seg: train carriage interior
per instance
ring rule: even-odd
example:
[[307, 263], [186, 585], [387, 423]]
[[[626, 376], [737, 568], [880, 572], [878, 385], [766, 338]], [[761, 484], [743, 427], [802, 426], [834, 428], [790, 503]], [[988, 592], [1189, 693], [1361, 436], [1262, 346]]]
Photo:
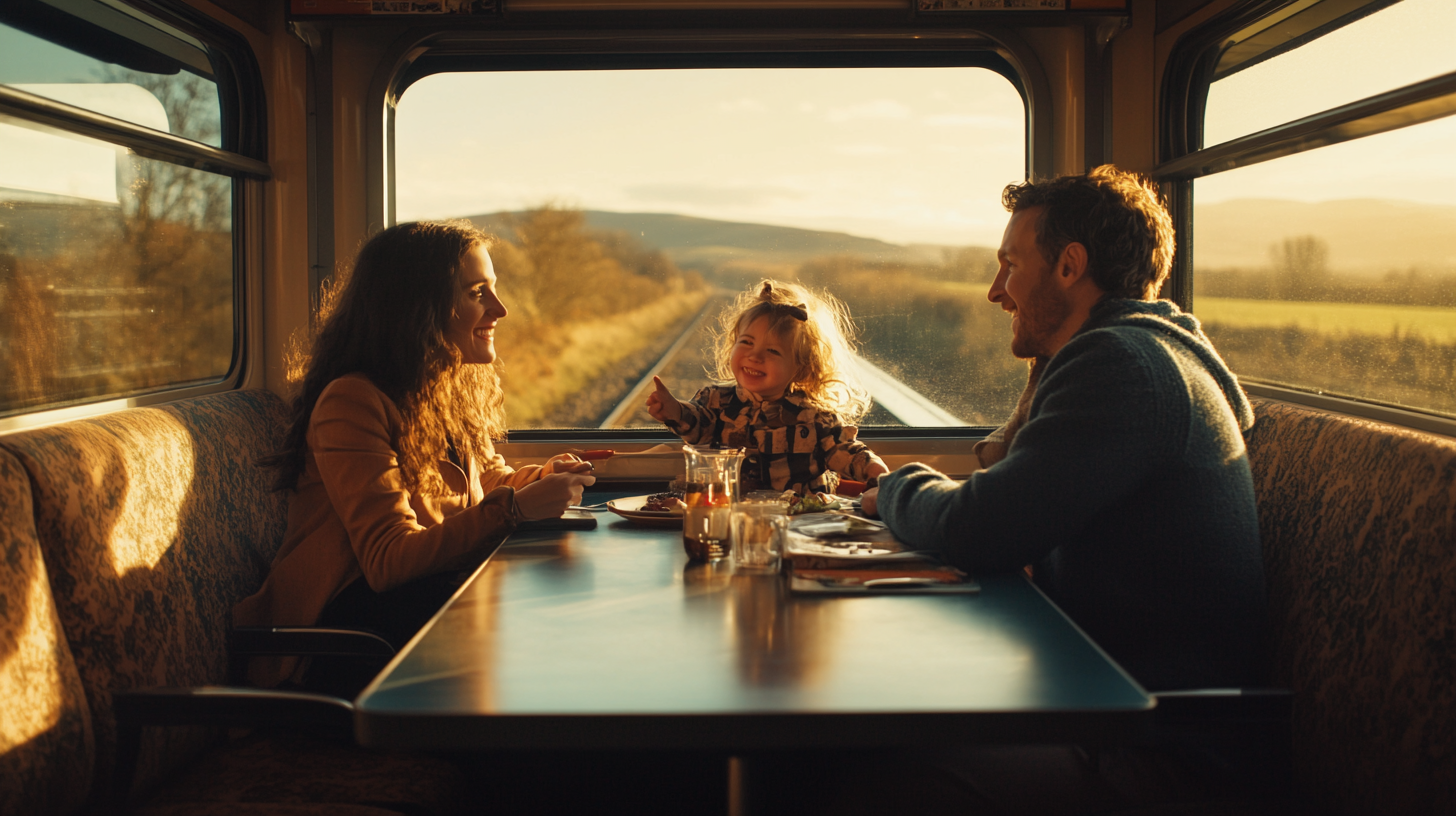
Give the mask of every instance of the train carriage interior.
[[1269, 608], [1263, 691], [1160, 697], [1159, 716], [1224, 733], [1259, 727], [1274, 744], [1275, 789], [1156, 813], [1456, 814], [1456, 112], [1456, 5], [1446, 0], [3, 0], [0, 9], [0, 813], [257, 814], [741, 812], [741, 802], [692, 799], [692, 778], [636, 770], [640, 756], [570, 757], [593, 782], [561, 799], [542, 791], [563, 759], [502, 760], [492, 779], [537, 792], [485, 806], [457, 766], [429, 754], [379, 752], [354, 744], [352, 700], [290, 700], [246, 687], [240, 667], [249, 654], [379, 648], [365, 639], [254, 642], [231, 628], [231, 608], [261, 586], [287, 527], [288, 501], [256, 461], [280, 449], [305, 352], [361, 246], [383, 228], [410, 221], [460, 219], [495, 236], [490, 252], [508, 313], [497, 334], [509, 436], [495, 447], [511, 466], [542, 463], [558, 452], [613, 449], [593, 490], [660, 489], [681, 470], [680, 441], [642, 407], [656, 376], [683, 399], [710, 378], [713, 319], [732, 296], [769, 278], [815, 286], [842, 300], [858, 332], [854, 372], [873, 401], [858, 430], [892, 469], [917, 461], [962, 479], [981, 466], [972, 449], [1016, 409], [1028, 367], [1009, 353], [1010, 322], [986, 292], [997, 274], [1006, 185], [1113, 165], [1153, 181], [1178, 232], [1172, 272], [1159, 295], [1196, 316], [1250, 396], [1257, 421], [1245, 439], [1257, 499]]

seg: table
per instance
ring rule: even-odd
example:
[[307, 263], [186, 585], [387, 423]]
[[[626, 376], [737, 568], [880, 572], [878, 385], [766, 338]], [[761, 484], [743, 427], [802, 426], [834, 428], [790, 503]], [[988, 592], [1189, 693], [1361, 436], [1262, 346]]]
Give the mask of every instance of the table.
[[736, 574], [729, 564], [687, 564], [678, 530], [641, 528], [604, 512], [597, 530], [515, 535], [480, 568], [440, 614], [403, 649], [356, 702], [356, 735], [365, 746], [425, 750], [681, 750], [743, 755], [772, 751], [914, 747], [972, 743], [1063, 742], [1122, 744], [1142, 741], [1150, 731], [1153, 700], [1021, 574], [980, 576], [980, 594], [948, 596], [801, 597], [789, 595], [780, 576]]

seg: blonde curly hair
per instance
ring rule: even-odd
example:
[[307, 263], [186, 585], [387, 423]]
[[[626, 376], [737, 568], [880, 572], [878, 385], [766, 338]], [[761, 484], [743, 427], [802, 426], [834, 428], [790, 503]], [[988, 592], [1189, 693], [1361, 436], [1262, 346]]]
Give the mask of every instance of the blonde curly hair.
[[797, 284], [765, 280], [741, 293], [720, 315], [718, 328], [714, 335], [715, 368], [709, 373], [722, 382], [736, 381], [731, 365], [733, 350], [741, 332], [760, 318], [768, 318], [768, 329], [791, 349], [796, 371], [787, 392], [801, 394], [805, 404], [825, 412], [832, 412], [846, 422], [857, 422], [870, 408], [870, 398], [854, 375], [855, 331], [847, 309], [841, 301], [824, 291], [816, 291]]

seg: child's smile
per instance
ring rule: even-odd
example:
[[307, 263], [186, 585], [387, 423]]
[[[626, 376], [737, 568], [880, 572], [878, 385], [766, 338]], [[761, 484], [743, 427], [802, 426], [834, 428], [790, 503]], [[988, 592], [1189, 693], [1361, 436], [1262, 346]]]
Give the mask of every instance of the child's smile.
[[796, 371], [792, 347], [778, 334], [769, 330], [769, 318], [761, 317], [740, 332], [731, 357], [731, 367], [738, 385], [761, 400], [774, 400], [782, 397], [794, 378]]

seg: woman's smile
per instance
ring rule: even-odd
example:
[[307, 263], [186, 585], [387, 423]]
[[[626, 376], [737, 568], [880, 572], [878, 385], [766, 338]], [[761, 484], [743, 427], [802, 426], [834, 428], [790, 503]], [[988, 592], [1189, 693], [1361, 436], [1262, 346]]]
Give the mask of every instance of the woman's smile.
[[494, 331], [498, 323], [508, 312], [495, 289], [496, 281], [492, 262], [485, 247], [476, 247], [462, 258], [458, 276], [456, 301], [446, 336], [459, 351], [463, 362], [469, 364], [488, 364], [495, 360]]

